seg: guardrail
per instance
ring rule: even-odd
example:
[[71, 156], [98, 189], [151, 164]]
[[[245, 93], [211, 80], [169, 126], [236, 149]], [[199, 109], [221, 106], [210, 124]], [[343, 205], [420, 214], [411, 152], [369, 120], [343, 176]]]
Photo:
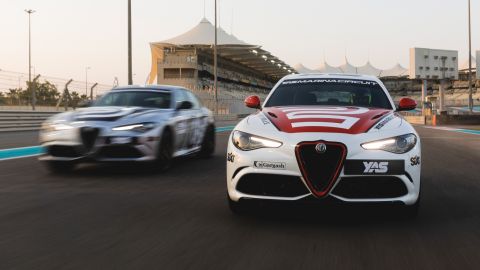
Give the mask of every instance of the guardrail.
[[58, 112], [50, 111], [0, 111], [0, 132], [17, 131], [28, 131], [39, 130], [43, 121], [44, 121], [49, 117], [57, 113]]
[[[40, 129], [42, 123], [49, 117], [53, 115], [63, 111], [24, 111], [22, 110], [16, 111], [10, 110], [12, 111], [0, 111], [0, 132], [8, 132], [31, 131], [35, 131]], [[239, 119], [247, 116], [249, 114], [219, 114], [214, 116], [216, 121], [235, 121]]]
[[426, 125], [426, 121], [425, 116], [404, 116], [405, 120], [412, 124]]

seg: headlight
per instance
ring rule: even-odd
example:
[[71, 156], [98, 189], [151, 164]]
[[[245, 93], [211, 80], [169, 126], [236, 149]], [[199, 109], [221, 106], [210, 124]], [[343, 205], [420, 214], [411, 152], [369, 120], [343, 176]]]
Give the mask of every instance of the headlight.
[[399, 136], [382, 140], [375, 141], [362, 144], [362, 148], [369, 150], [382, 150], [394, 153], [401, 154], [405, 153], [411, 150], [415, 146], [417, 141], [417, 137], [413, 134], [407, 134]]
[[73, 127], [69, 125], [61, 123], [43, 123], [41, 127], [41, 129], [45, 132], [50, 132], [66, 130], [72, 129]]
[[128, 131], [145, 132], [154, 128], [156, 124], [152, 123], [137, 123], [139, 124], [135, 124], [120, 126], [112, 128], [113, 131]]
[[239, 131], [234, 131], [232, 137], [232, 141], [235, 146], [239, 149], [245, 151], [253, 150], [261, 148], [276, 148], [281, 147], [282, 143], [277, 141], [258, 136]]

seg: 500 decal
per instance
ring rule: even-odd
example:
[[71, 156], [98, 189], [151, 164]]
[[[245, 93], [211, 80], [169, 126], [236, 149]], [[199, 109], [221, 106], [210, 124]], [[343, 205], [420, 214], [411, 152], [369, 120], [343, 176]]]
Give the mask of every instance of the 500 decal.
[[410, 158], [410, 162], [411, 166], [412, 166], [420, 165], [420, 158], [419, 156], [415, 156]]

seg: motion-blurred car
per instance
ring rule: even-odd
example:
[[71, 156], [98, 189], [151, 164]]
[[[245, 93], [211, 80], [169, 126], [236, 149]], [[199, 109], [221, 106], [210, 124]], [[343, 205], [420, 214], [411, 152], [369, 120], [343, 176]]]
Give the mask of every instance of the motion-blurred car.
[[55, 115], [43, 123], [40, 135], [40, 143], [45, 149], [45, 154], [38, 159], [45, 162], [53, 172], [71, 170], [76, 163], [89, 161], [110, 162], [118, 161], [155, 162], [159, 169], [166, 170], [171, 164], [172, 158], [193, 154], [197, 154], [207, 157], [213, 153], [215, 145], [215, 128], [214, 121], [211, 111], [204, 107], [193, 93], [184, 88], [172, 86], [130, 86], [112, 89], [89, 107]]
[[247, 106], [258, 109], [257, 113], [248, 116], [236, 126], [230, 136], [227, 153], [227, 183], [229, 206], [235, 212], [242, 210], [244, 201], [252, 199], [294, 201], [312, 198], [322, 199], [328, 197], [345, 202], [400, 202], [407, 213], [415, 215], [418, 211], [420, 188], [420, 165], [421, 149], [419, 137], [414, 128], [399, 115], [398, 111], [411, 110], [416, 107], [416, 102], [408, 98], [402, 99], [397, 108], [380, 80], [374, 77], [357, 75], [317, 74], [288, 75], [280, 80], [270, 93], [262, 107], [258, 96], [250, 96], [245, 101]]

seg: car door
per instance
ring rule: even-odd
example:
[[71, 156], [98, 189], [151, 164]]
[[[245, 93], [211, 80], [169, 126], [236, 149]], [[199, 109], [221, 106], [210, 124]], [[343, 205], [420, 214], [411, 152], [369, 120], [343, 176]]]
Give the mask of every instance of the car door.
[[186, 91], [181, 89], [176, 91], [175, 96], [175, 106], [176, 110], [174, 118], [175, 126], [175, 148], [177, 151], [186, 149], [188, 145], [191, 131], [190, 124], [192, 116], [191, 109], [178, 108], [185, 101], [190, 101]]
[[191, 117], [190, 126], [189, 143], [189, 148], [193, 148], [201, 146], [207, 123], [207, 116], [203, 113], [201, 104], [198, 99], [194, 94], [189, 91], [185, 91], [188, 97], [188, 99], [192, 104]]

